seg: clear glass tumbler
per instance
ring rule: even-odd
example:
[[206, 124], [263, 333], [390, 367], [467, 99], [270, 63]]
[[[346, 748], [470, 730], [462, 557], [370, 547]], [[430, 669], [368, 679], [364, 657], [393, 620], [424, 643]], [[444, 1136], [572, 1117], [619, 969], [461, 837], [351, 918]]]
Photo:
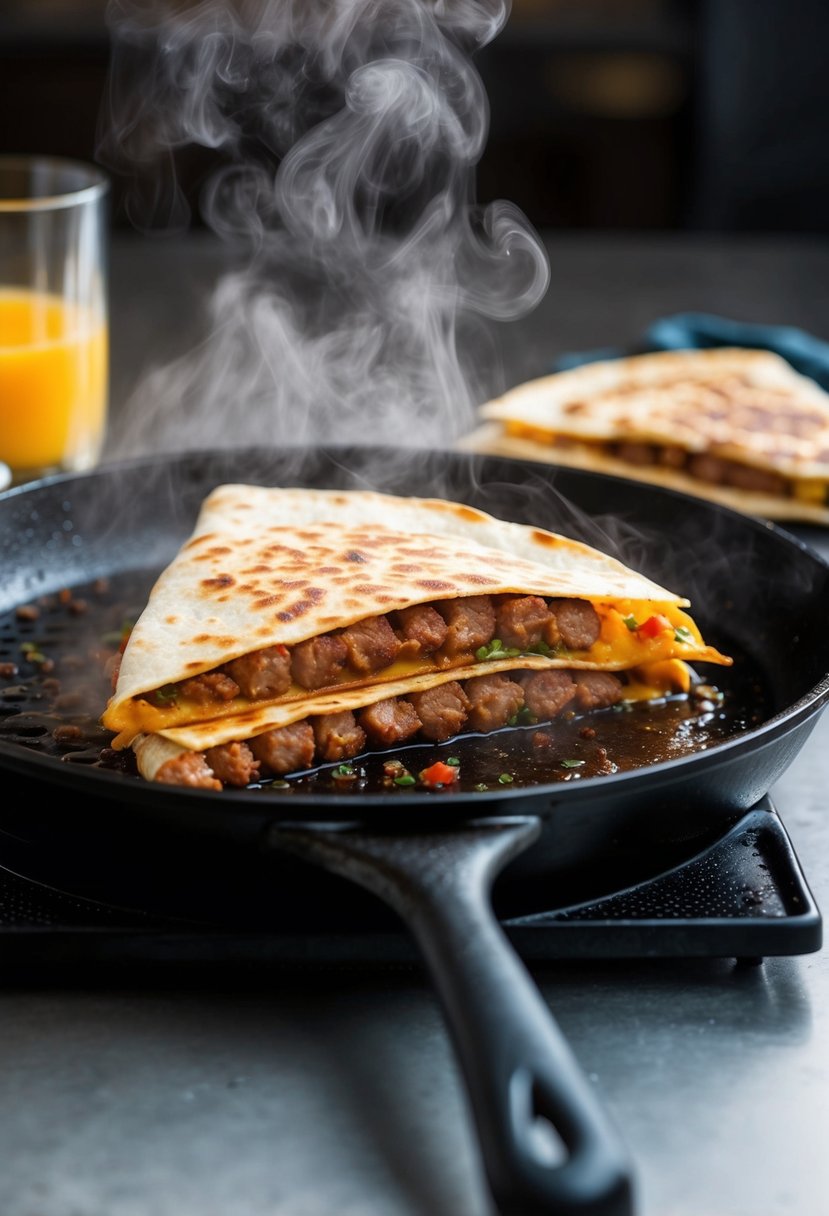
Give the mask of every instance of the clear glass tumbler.
[[105, 438], [108, 401], [107, 212], [108, 178], [93, 165], [55, 158], [0, 156], [0, 461], [9, 466], [15, 483], [63, 471], [82, 471], [96, 464]]

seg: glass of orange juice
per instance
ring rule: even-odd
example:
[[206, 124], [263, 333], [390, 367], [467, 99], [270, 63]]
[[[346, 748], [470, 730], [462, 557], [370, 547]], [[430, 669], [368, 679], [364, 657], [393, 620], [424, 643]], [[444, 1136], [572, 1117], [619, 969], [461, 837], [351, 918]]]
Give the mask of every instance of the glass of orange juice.
[[107, 245], [107, 177], [93, 165], [55, 158], [0, 156], [0, 460], [10, 468], [15, 483], [57, 472], [81, 471], [96, 464], [105, 438], [108, 390]]

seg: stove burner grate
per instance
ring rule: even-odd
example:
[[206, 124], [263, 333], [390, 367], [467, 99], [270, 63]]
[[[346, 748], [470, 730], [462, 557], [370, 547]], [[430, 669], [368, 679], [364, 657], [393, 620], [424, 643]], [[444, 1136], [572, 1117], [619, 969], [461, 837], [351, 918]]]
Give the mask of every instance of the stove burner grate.
[[[805, 954], [821, 948], [822, 921], [785, 828], [771, 802], [766, 798], [716, 841], [673, 868], [601, 899], [501, 919], [517, 951], [529, 962], [577, 959], [712, 957], [756, 961], [765, 956]], [[295, 924], [258, 929], [248, 926], [208, 924], [121, 908], [62, 891], [16, 872], [12, 836], [0, 844], [0, 960], [42, 966], [111, 961], [223, 963], [273, 962], [305, 965], [418, 963], [418, 956], [407, 936], [382, 916], [374, 924], [340, 919], [331, 932]]]

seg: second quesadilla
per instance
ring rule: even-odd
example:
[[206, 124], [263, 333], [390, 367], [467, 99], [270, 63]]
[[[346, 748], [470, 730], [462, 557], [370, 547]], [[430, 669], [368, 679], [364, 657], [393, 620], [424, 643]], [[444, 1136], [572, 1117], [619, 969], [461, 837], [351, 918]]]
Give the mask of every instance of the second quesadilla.
[[461, 448], [549, 462], [628, 477], [684, 491], [764, 518], [799, 520], [829, 524], [829, 397], [814, 381], [798, 373], [778, 355], [765, 351], [722, 348], [658, 353], [593, 363], [521, 384], [480, 409], [484, 425], [461, 441]]

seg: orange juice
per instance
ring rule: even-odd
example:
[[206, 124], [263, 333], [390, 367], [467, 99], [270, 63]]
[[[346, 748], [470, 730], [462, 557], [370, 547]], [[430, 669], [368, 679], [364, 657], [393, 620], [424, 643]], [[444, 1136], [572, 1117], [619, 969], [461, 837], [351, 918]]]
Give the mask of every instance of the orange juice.
[[0, 288], [0, 458], [15, 471], [85, 468], [95, 462], [102, 442], [106, 416], [108, 339], [106, 323], [92, 311], [54, 295], [16, 288]]

